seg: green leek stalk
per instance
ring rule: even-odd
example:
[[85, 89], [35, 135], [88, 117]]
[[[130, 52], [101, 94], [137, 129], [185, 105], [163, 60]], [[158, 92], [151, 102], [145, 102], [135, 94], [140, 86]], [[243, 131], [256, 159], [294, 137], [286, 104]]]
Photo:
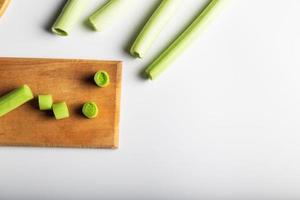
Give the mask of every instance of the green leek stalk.
[[182, 32], [180, 36], [175, 39], [171, 44], [171, 45], [164, 50], [157, 59], [155, 59], [145, 71], [148, 76], [151, 80], [155, 79], [170, 66], [170, 64], [174, 62], [184, 51], [199, 35], [208, 24], [211, 20], [213, 15], [216, 14], [217, 7], [220, 7], [221, 2], [227, 0], [211, 0], [209, 4], [205, 8], [196, 18], [190, 25], [187, 29]]
[[151, 48], [152, 45], [163, 29], [173, 16], [181, 3], [182, 3], [182, 0], [162, 0], [160, 4], [148, 21], [145, 25], [142, 30], [137, 37], [130, 50], [131, 55], [135, 57], [142, 58], [146, 55], [147, 51]]

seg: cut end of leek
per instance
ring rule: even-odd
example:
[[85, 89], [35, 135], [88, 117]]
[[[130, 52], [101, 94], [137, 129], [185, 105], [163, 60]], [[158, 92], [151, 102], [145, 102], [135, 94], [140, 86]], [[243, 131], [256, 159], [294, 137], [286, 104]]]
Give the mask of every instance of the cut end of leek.
[[130, 53], [133, 57], [142, 59], [144, 56], [133, 48], [131, 48], [130, 51]]
[[88, 102], [84, 104], [82, 110], [83, 115], [90, 119], [97, 117], [98, 113], [98, 107], [96, 103], [92, 102]]
[[145, 72], [146, 75], [149, 80], [153, 80], [157, 77], [154, 72], [153, 72], [151, 67], [150, 67], [146, 69]]
[[28, 99], [29, 97], [30, 100], [34, 98], [34, 97], [33, 93], [31, 89], [28, 85], [24, 84], [23, 87], [22, 85], [20, 89], [23, 89]]
[[52, 32], [58, 35], [63, 36], [68, 36], [68, 33], [64, 30], [60, 28], [56, 27], [54, 27], [50, 30], [52, 30]]
[[97, 26], [92, 17], [90, 17], [87, 21], [88, 25], [90, 25], [93, 30], [99, 32], [102, 30], [98, 27]]
[[154, 78], [151, 73], [147, 73], [148, 77], [150, 80], [154, 80]]
[[100, 87], [104, 87], [108, 86], [110, 82], [110, 78], [108, 73], [105, 71], [98, 71], [94, 76], [94, 80], [97, 86]]

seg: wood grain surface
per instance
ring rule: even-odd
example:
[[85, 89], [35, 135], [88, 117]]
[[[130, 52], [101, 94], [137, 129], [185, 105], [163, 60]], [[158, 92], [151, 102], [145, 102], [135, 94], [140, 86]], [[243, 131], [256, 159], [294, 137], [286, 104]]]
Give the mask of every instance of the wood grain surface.
[[8, 6], [10, 2], [10, 0], [0, 0], [0, 17], [3, 15]]
[[[36, 98], [4, 116], [0, 118], [0, 145], [9, 146], [29, 146], [52, 147], [69, 147], [92, 148], [118, 148], [120, 97], [122, 63], [118, 61], [110, 61], [59, 59], [0, 58], [0, 96], [26, 83], [30, 87], [35, 95], [42, 94], [52, 94], [55, 102], [66, 101], [70, 111], [70, 118], [61, 120], [55, 120], [52, 112], [46, 112], [38, 110], [37, 100]], [[98, 104], [100, 111], [100, 115], [94, 119], [86, 119], [81, 113], [82, 105], [87, 101], [93, 101]], [[100, 88], [95, 85], [93, 81], [93, 75], [99, 70], [106, 70], [110, 76], [111, 82], [109, 86], [105, 88]]]

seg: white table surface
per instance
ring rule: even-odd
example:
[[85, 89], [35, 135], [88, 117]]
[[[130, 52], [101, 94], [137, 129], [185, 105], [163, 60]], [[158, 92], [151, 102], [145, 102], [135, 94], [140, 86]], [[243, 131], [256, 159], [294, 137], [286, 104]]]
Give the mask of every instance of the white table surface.
[[[57, 9], [62, 5], [62, 0], [13, 0], [4, 17], [0, 19], [0, 56], [102, 59], [124, 60], [120, 133], [120, 148], [116, 150], [29, 148], [0, 148], [0, 200], [21, 199], [169, 199], [240, 199], [300, 199], [300, 22], [300, 0], [233, 0], [216, 20], [167, 72], [154, 82], [146, 81], [140, 78], [140, 72], [184, 26], [197, 12], [205, 0], [187, 0], [159, 38], [145, 60], [137, 60], [130, 57], [124, 50], [158, 1], [137, 0], [129, 11], [110, 28], [101, 33], [92, 32], [80, 23], [74, 29], [70, 36], [65, 38], [55, 36], [47, 30], [57, 13]], [[93, 0], [82, 19], [88, 16], [103, 0]]]

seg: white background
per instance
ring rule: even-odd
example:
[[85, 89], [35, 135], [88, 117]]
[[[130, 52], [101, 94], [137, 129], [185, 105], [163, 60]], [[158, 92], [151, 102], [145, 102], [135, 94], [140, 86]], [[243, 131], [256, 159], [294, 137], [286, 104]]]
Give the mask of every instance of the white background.
[[[141, 25], [158, 1], [136, 0], [131, 9], [125, 10], [123, 15], [111, 28], [99, 33], [94, 32], [85, 27], [82, 22], [78, 23], [69, 37], [64, 38], [53, 35], [48, 30], [62, 4], [63, 0], [13, 0], [4, 17], [0, 18], [0, 56], [102, 59], [124, 60], [120, 133], [120, 148], [116, 150], [29, 148], [0, 148], [0, 200], [22, 199], [201, 199], [300, 199], [300, 193], [300, 10], [300, 0], [232, 0], [221, 14], [191, 47], [177, 61], [171, 68], [156, 81], [146, 81], [139, 77], [140, 72], [174, 37], [193, 17], [202, 6], [205, 0], [187, 0], [166, 28], [153, 47], [145, 60], [132, 59], [125, 50]], [[91, 4], [82, 17], [82, 21], [104, 0], [91, 0]]]

